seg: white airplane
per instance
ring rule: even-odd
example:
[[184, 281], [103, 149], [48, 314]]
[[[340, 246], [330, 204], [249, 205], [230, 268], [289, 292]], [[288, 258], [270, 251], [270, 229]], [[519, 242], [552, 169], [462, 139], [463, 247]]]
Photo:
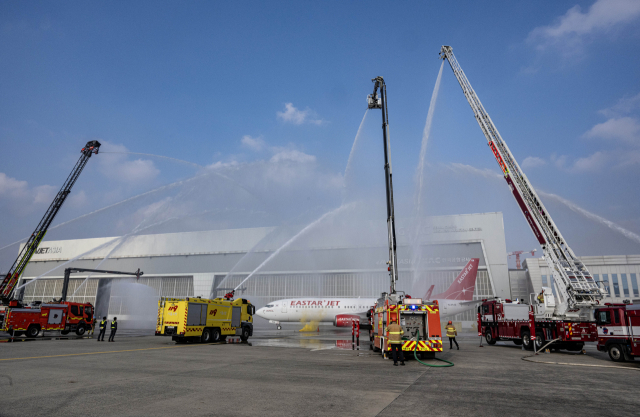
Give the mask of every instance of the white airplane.
[[[256, 311], [256, 315], [273, 323], [281, 330], [281, 322], [332, 322], [335, 327], [350, 327], [353, 320], [364, 320], [368, 311], [373, 307], [378, 298], [355, 298], [333, 297], [320, 298], [316, 297], [306, 297], [278, 300], [270, 303]], [[479, 258], [473, 258], [467, 264], [446, 291], [433, 297], [438, 302], [442, 316], [454, 315], [472, 308], [481, 301], [472, 301], [476, 280]], [[434, 286], [432, 285], [424, 298], [430, 299]]]

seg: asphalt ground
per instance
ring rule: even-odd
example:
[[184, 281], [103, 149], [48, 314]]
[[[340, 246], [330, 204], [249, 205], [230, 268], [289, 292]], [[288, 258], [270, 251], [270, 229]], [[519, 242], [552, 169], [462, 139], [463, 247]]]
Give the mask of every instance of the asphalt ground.
[[[458, 336], [460, 350], [448, 350], [448, 341], [439, 357], [454, 362], [455, 367], [429, 368], [413, 360], [396, 367], [368, 349], [368, 344], [362, 341], [361, 351], [351, 350], [350, 333], [324, 326], [319, 333], [299, 333], [294, 330], [257, 329], [249, 344], [197, 344], [177, 345], [168, 338], [142, 335], [132, 331], [116, 337], [116, 343], [98, 342], [94, 339], [50, 340], [0, 344], [0, 416], [240, 416], [415, 416], [580, 415], [638, 415], [640, 411], [640, 362], [618, 365], [589, 345], [586, 355], [563, 353], [540, 354], [525, 361], [523, 357], [531, 354], [509, 342], [479, 348], [479, 337], [471, 333]], [[566, 363], [575, 365], [535, 363], [529, 361]]]

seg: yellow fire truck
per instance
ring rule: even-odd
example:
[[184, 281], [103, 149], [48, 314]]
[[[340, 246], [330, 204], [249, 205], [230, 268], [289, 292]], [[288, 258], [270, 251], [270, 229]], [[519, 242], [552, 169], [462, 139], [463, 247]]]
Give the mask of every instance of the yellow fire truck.
[[185, 343], [189, 341], [206, 343], [223, 341], [228, 336], [240, 336], [242, 341], [246, 341], [253, 333], [253, 317], [256, 308], [248, 300], [240, 298], [233, 300], [218, 298], [211, 300], [198, 297], [181, 299], [163, 297], [159, 300], [156, 332], [156, 336], [171, 336], [173, 341], [180, 343]]
[[388, 341], [389, 337], [387, 327], [391, 321], [395, 321], [402, 326], [404, 332], [402, 350], [410, 352], [417, 351], [422, 359], [435, 358], [435, 352], [442, 352], [442, 341], [439, 308], [437, 301], [432, 302], [415, 298], [403, 297], [398, 294], [389, 294], [383, 293], [382, 297], [378, 300], [370, 315], [372, 319], [373, 347], [374, 351], [381, 352], [385, 358], [391, 349]]

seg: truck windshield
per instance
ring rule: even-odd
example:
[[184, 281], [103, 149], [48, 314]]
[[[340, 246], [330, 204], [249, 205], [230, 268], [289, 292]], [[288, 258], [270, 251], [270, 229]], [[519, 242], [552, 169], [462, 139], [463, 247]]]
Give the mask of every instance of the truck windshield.
[[596, 317], [598, 324], [610, 324], [611, 322], [611, 318], [610, 311], [599, 311], [596, 316]]

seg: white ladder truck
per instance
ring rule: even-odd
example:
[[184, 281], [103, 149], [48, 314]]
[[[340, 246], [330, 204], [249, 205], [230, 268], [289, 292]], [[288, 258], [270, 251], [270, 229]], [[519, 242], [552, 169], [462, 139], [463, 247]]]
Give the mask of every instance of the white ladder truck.
[[[479, 331], [482, 330], [489, 343], [502, 339], [510, 339], [523, 342], [527, 348], [531, 346], [531, 340], [536, 340], [536, 345], [541, 346], [544, 340], [559, 339], [553, 346], [579, 351], [585, 341], [595, 341], [594, 308], [599, 305], [604, 293], [595, 282], [591, 274], [583, 263], [579, 260], [562, 235], [494, 124], [472, 87], [453, 53], [451, 46], [442, 46], [439, 57], [448, 61], [458, 81], [480, 127], [526, 220], [542, 248], [543, 256], [552, 274], [555, 292], [550, 288], [544, 286], [540, 295], [531, 294], [530, 307], [522, 303], [520, 309], [510, 305], [506, 310], [515, 311], [528, 308], [530, 319], [526, 329], [512, 321], [523, 322], [524, 311], [513, 313], [513, 317], [509, 318], [504, 309], [504, 301], [498, 300], [487, 301], [480, 307], [479, 318]], [[505, 326], [495, 323], [506, 320]], [[515, 327], [516, 331], [507, 330], [511, 327]]]

